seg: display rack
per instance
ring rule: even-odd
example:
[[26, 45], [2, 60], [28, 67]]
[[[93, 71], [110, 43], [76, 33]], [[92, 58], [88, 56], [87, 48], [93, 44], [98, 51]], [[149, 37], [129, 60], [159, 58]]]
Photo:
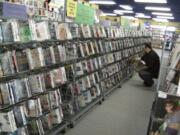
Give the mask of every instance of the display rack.
[[[90, 112], [88, 111], [96, 105], [96, 104], [100, 103], [111, 93], [119, 86], [123, 83], [123, 81], [129, 78], [133, 75], [132, 74], [133, 69], [128, 69], [130, 70], [129, 73], [125, 73], [123, 76], [121, 72], [127, 70], [129, 66], [132, 68], [130, 64], [128, 64], [122, 68], [118, 71], [113, 73], [114, 74], [107, 75], [103, 77], [102, 73], [103, 75], [104, 70], [111, 66], [121, 62], [126, 61], [128, 62], [130, 58], [131, 58], [136, 55], [142, 52], [144, 43], [139, 43], [136, 45], [131, 46], [133, 47], [126, 47], [123, 49], [122, 47], [118, 52], [117, 50], [115, 51], [105, 52], [104, 55], [108, 55], [108, 54], [120, 52], [127, 49], [134, 49], [132, 54], [128, 56], [124, 57], [119, 60], [115, 62], [113, 62], [109, 64], [107, 64], [101, 68], [98, 69], [93, 72], [80, 76], [77, 78], [79, 79], [86, 76], [87, 75], [89, 75], [95, 72], [100, 72], [101, 76], [101, 82], [106, 82], [105, 81], [111, 82], [115, 77], [118, 78], [112, 85], [107, 87], [103, 87], [103, 84], [101, 83], [101, 89], [102, 93], [100, 97], [99, 97], [91, 103], [86, 107], [81, 110], [73, 116], [69, 116], [71, 117], [66, 120], [70, 122], [70, 127], [74, 127], [74, 123], [75, 125], [82, 117], [86, 115], [86, 112]], [[124, 38], [118, 38], [114, 40], [123, 40], [128, 38], [126, 37]], [[150, 37], [141, 37], [143, 38], [147, 38], [149, 40], [145, 42], [149, 42], [151, 41]], [[132, 39], [132, 41], [135, 40], [133, 37], [128, 37]], [[139, 47], [140, 51], [139, 49], [138, 51], [134, 48]], [[107, 39], [106, 40], [109, 42]], [[119, 74], [119, 79], [118, 77]], [[140, 37], [139, 38], [140, 40]], [[137, 38], [136, 39], [137, 41]], [[134, 42], [133, 43], [134, 45]]]
[[152, 32], [152, 47], [156, 48], [161, 49], [163, 48], [164, 38], [165, 32], [159, 29], [153, 29]]
[[174, 47], [171, 52], [167, 52], [167, 50], [165, 44], [162, 49], [161, 64], [160, 70], [159, 77], [157, 81], [156, 88], [155, 99], [153, 102], [149, 123], [147, 135], [153, 135], [157, 132], [165, 132], [165, 128], [164, 130], [161, 128], [163, 123], [164, 122], [159, 120], [161, 119], [164, 119], [168, 112], [166, 112], [165, 108], [166, 102], [171, 101], [176, 102], [177, 106], [176, 111], [179, 111], [180, 101], [180, 96], [179, 87], [180, 85], [179, 80], [180, 80], [179, 76], [180, 66], [179, 68], [180, 57], [179, 53], [180, 53], [179, 47], [179, 43], [177, 41]]
[[[151, 42], [151, 38], [149, 34], [144, 31], [124, 30], [116, 27], [108, 28], [107, 29], [99, 25], [95, 25], [91, 26], [87, 25], [80, 25], [73, 23], [68, 23], [64, 22], [64, 17], [62, 20], [49, 18], [50, 16], [37, 15], [36, 18], [31, 18], [36, 29], [30, 28], [30, 24], [29, 20], [19, 20], [7, 17], [0, 17], [2, 20], [1, 25], [8, 22], [12, 28], [8, 28], [13, 31], [7, 36], [12, 35], [12, 39], [5, 40], [5, 32], [0, 31], [3, 36], [0, 45], [0, 120], [0, 134], [5, 135], [9, 135], [16, 134], [20, 135], [27, 132], [32, 135], [55, 135], [65, 131], [67, 127], [72, 127], [91, 110], [99, 103], [99, 104], [127, 79], [131, 77], [133, 72], [133, 66], [129, 61], [136, 55], [140, 55], [143, 51], [144, 43]], [[55, 28], [50, 28], [49, 23], [54, 24]], [[36, 11], [48, 9], [37, 8]], [[75, 25], [72, 30], [70, 25], [71, 25]], [[23, 42], [21, 39], [24, 35]], [[30, 5], [35, 9], [34, 5]], [[21, 27], [22, 31], [18, 31]], [[7, 116], [7, 120], [3, 118]], [[26, 93], [24, 97], [22, 94]]]
[[168, 51], [171, 51], [174, 45], [174, 39], [175, 41], [174, 36], [175, 38], [175, 32], [171, 31], [170, 32], [167, 28], [169, 27], [165, 27], [164, 29], [160, 28], [153, 28], [152, 31], [152, 47], [155, 48], [159, 49], [163, 49], [163, 48]]
[[[108, 55], [108, 54], [120, 52], [124, 50], [133, 49], [134, 52], [123, 58], [115, 62], [109, 63], [108, 63], [104, 66], [103, 67], [93, 71], [77, 77], [74, 77], [73, 82], [84, 77], [94, 73], [97, 72], [101, 72], [102, 70], [103, 69], [113, 65], [120, 62], [124, 61], [128, 61], [128, 59], [141, 52], [143, 47], [143, 43], [139, 43], [137, 46], [129, 47], [125, 47], [125, 49], [121, 48], [118, 52], [117, 50], [115, 51], [105, 52], [101, 54], [87, 57], [83, 58], [78, 58], [75, 60], [71, 60], [56, 64], [47, 66], [45, 67], [40, 67], [42, 68], [17, 73], [10, 76], [2, 77], [0, 81], [3, 83], [14, 79], [18, 79], [26, 77], [30, 75], [35, 75], [39, 73], [43, 73], [55, 69], [59, 67], [66, 66], [70, 64], [74, 64], [84, 60], [88, 60], [98, 56]], [[60, 131], [61, 128], [63, 131], [65, 126], [70, 125], [66, 123], [73, 123], [85, 114], [89, 110], [95, 105], [100, 102], [101, 102], [104, 97], [105, 95], [106, 96], [121, 84], [116, 84], [115, 87], [109, 88], [107, 89], [110, 89], [103, 94], [104, 96], [100, 96], [95, 99], [85, 107], [69, 118], [64, 120], [66, 121], [58, 126], [58, 131], [57, 131], [53, 129], [51, 132], [53, 131], [55, 133], [51, 133], [54, 134]], [[47, 89], [45, 92], [38, 94], [34, 95], [24, 100], [22, 100], [16, 103], [9, 106], [7, 106], [3, 108], [1, 108], [1, 111], [6, 110], [15, 106], [20, 105], [20, 104], [33, 98], [48, 93], [48, 92], [61, 87], [62, 86], [59, 86], [51, 89]], [[103, 79], [105, 80], [113, 77], [117, 75], [117, 72], [115, 72], [107, 78], [102, 78], [103, 81]], [[9, 45], [6, 49], [14, 50], [15, 48], [12, 49], [10, 46], [10, 42]], [[126, 70], [126, 67], [127, 69], [129, 65], [126, 65], [122, 70]], [[73, 83], [70, 81], [68, 81], [63, 85]], [[149, 41], [148, 37], [141, 37], [146, 39], [148, 39], [146, 42], [150, 42]], [[135, 50], [136, 48], [134, 47], [139, 47], [140, 50], [139, 51]], [[121, 38], [117, 40], [123, 40], [128, 38]], [[126, 72], [124, 76], [129, 75]], [[26, 48], [30, 47], [32, 46], [26, 46]], [[74, 42], [73, 40], [71, 41], [67, 41], [70, 42]], [[122, 79], [122, 76], [118, 81]], [[84, 40], [82, 41], [86, 41], [88, 40]], [[51, 41], [52, 43], [55, 41]], [[103, 90], [101, 90], [102, 92], [103, 93]], [[100, 40], [105, 40], [103, 39], [102, 39]], [[37, 46], [40, 47], [40, 46], [41, 45]], [[43, 116], [42, 114], [41, 118]], [[76, 42], [78, 45], [77, 41]]]

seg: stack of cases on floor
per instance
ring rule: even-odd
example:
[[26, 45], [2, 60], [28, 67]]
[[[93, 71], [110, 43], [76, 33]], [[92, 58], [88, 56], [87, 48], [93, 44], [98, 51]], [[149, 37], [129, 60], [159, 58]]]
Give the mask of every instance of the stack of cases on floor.
[[[107, 29], [101, 26], [96, 26], [82, 25], [44, 21], [36, 22], [32, 20], [26, 21], [21, 21], [11, 20], [6, 22], [1, 22], [0, 27], [0, 41], [6, 48], [1, 50], [0, 57], [0, 128], [2, 133], [6, 135], [40, 135], [47, 134], [54, 126], [59, 125], [63, 122], [64, 117], [68, 116], [72, 116], [101, 96], [103, 92], [110, 90], [113, 86], [118, 84], [124, 78], [131, 74], [133, 70], [129, 62], [130, 57], [142, 51], [144, 42], [150, 42], [150, 38], [144, 37], [139, 38], [127, 37], [127, 31], [125, 36], [122, 29], [109, 28]], [[14, 45], [15, 42], [19, 45]]]

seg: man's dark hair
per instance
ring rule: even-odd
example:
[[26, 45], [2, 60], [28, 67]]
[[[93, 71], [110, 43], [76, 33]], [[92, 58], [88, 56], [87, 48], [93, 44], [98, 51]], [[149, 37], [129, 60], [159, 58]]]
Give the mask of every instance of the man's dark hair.
[[152, 48], [151, 43], [145, 43], [145, 48], [148, 48], [152, 50]]

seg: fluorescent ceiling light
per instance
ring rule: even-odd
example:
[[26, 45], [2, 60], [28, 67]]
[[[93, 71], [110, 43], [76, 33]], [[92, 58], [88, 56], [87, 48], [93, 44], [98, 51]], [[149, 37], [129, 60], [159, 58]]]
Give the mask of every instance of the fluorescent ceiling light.
[[167, 0], [134, 0], [135, 2], [146, 3], [167, 3]]
[[121, 17], [127, 18], [132, 20], [136, 18], [132, 16], [123, 16]]
[[154, 21], [161, 22], [170, 22], [166, 19], [153, 18]]
[[133, 11], [129, 10], [114, 10], [114, 13], [118, 13], [116, 14], [123, 13], [133, 13]]
[[136, 15], [140, 16], [144, 16], [144, 13], [136, 13]]
[[118, 16], [116, 14], [112, 13], [103, 13], [102, 16]]
[[132, 10], [133, 8], [131, 6], [127, 5], [119, 5], [120, 7], [126, 10]]
[[119, 15], [123, 15], [123, 13], [122, 12], [114, 11], [114, 13]]
[[172, 13], [168, 13], [156, 12], [152, 12], [153, 15], [158, 15], [162, 16], [160, 15], [165, 16], [173, 16]]
[[134, 17], [141, 18], [151, 18], [151, 16], [145, 15], [142, 13], [136, 13], [136, 16]]
[[170, 8], [162, 7], [152, 7], [148, 6], [144, 8], [147, 10], [151, 10], [160, 11], [171, 11], [171, 9]]
[[169, 19], [173, 20], [174, 19], [173, 15], [172, 17], [168, 16], [156, 16], [156, 18], [165, 19]]
[[134, 17], [141, 18], [147, 18], [148, 19], [152, 17], [150, 16], [146, 16], [148, 15], [141, 16], [137, 15]]
[[113, 1], [103, 0], [93, 0], [88, 2], [91, 4], [95, 4], [104, 5], [115, 5], [117, 3]]

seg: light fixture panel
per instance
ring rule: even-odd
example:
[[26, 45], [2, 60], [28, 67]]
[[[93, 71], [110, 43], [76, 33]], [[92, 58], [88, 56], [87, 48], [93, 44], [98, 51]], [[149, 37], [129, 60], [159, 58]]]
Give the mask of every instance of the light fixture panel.
[[131, 10], [114, 10], [114, 13], [135, 13]]
[[111, 13], [103, 13], [102, 17], [103, 16], [117, 16], [117, 14]]
[[172, 20], [175, 19], [173, 16], [156, 16], [156, 18], [164, 19], [168, 19]]
[[154, 21], [161, 22], [170, 22], [166, 19], [153, 18]]
[[92, 0], [88, 2], [91, 4], [104, 5], [115, 5], [117, 3], [115, 1], [109, 0]]
[[133, 9], [132, 6], [126, 5], [120, 5], [118, 6], [126, 10], [132, 10]]
[[167, 0], [134, 0], [135, 2], [144, 3], [167, 3]]
[[145, 15], [143, 16], [139, 16], [137, 15], [134, 17], [139, 18], [143, 18], [150, 19], [152, 17], [150, 16]]
[[145, 10], [158, 11], [171, 11], [171, 9], [166, 7], [155, 7], [151, 6], [153, 7], [149, 6], [147, 6], [146, 5]]
[[152, 12], [153, 15], [166, 16], [173, 16], [173, 14], [171, 13], [158, 12]]

